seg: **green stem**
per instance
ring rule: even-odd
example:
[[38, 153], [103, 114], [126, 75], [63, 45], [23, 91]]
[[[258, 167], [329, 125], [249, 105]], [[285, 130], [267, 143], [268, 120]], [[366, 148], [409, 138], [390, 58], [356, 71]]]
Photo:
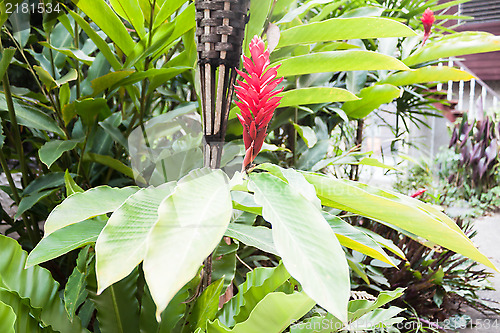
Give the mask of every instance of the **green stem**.
[[[5, 174], [15, 202], [18, 207], [20, 202], [20, 197], [11, 174], [10, 170], [8, 167], [7, 162], [2, 150], [0, 148], [0, 164]], [[25, 214], [22, 214], [22, 219], [26, 229], [28, 233], [28, 236], [33, 245], [35, 245], [38, 239], [35, 234]]]
[[[79, 99], [81, 94], [80, 83], [80, 65], [78, 59], [75, 59], [75, 65], [77, 73], [76, 86], [76, 99]], [[76, 49], [78, 50], [79, 48], [79, 30], [77, 22], [75, 20], [74, 35], [74, 44]]]

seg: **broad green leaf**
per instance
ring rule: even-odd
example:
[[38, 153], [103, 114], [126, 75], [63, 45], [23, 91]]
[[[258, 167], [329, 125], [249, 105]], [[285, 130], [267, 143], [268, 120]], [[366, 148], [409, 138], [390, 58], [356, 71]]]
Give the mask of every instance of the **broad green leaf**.
[[[336, 1], [334, 0], [312, 0], [302, 5], [287, 12], [276, 24], [280, 24], [292, 22], [296, 17], [302, 18], [308, 11], [309, 13], [310, 9], [322, 4], [326, 4]], [[273, 14], [275, 15], [276, 13], [276, 4], [274, 10]], [[330, 13], [334, 11], [329, 12]]]
[[193, 171], [179, 181], [173, 193], [162, 201], [158, 209], [159, 218], [149, 235], [147, 251], [143, 266], [146, 280], [157, 308], [156, 314], [158, 319], [174, 295], [189, 281], [194, 277], [203, 261], [216, 247], [224, 234], [230, 221], [232, 209], [228, 178], [221, 170], [200, 169]]
[[51, 188], [55, 188], [64, 185], [64, 173], [60, 172], [51, 172], [38, 177], [31, 182], [29, 184], [23, 191], [23, 195], [33, 194], [40, 191]]
[[273, 239], [277, 250], [281, 257], [285, 266], [290, 273], [302, 286], [304, 291], [315, 300], [318, 304], [343, 321], [347, 321], [347, 303], [350, 296], [350, 286], [348, 266], [342, 249], [334, 233], [322, 215], [318, 207], [301, 195], [301, 191], [269, 173], [261, 173], [259, 174], [251, 174], [249, 189], [255, 193], [255, 201], [263, 207], [262, 214], [265, 220], [272, 224]]
[[80, 61], [84, 63], [85, 64], [90, 66], [95, 59], [94, 57], [91, 57], [85, 54], [82, 50], [78, 49], [63, 48], [61, 47], [59, 48], [42, 41], [43, 42], [39, 42], [39, 44], [46, 47], [61, 53], [68, 57], [70, 57]]
[[144, 16], [142, 12], [141, 8], [139, 4], [139, 0], [110, 0], [110, 3], [115, 12], [127, 21], [132, 24], [135, 30], [141, 39], [147, 34], [144, 27]]
[[374, 240], [383, 247], [399, 257], [404, 260], [407, 260], [403, 251], [397, 246], [389, 239], [383, 237], [369, 229], [357, 226], [359, 227], [355, 227], [371, 237]]
[[41, 200], [55, 192], [58, 189], [50, 189], [48, 190], [41, 191], [39, 192], [35, 192], [27, 196], [22, 198], [14, 218], [17, 219], [25, 212], [30, 209]]
[[[41, 110], [33, 106], [22, 103], [16, 99], [14, 99], [14, 106], [17, 120], [18, 124], [31, 128], [52, 132], [62, 137], [66, 137], [63, 131], [52, 118], [45, 113]], [[5, 96], [2, 91], [0, 94], [0, 110], [6, 111], [8, 110], [5, 98]]]
[[360, 99], [347, 90], [338, 88], [320, 87], [311, 87], [309, 88], [294, 89], [292, 90], [286, 91], [278, 95], [283, 97], [280, 103], [279, 107], [295, 106], [311, 104], [328, 103], [350, 101]]
[[227, 244], [225, 239], [222, 239], [219, 244], [215, 250], [212, 254], [212, 280], [223, 279], [223, 290], [225, 291], [232, 283], [235, 277], [236, 271], [236, 262], [237, 264], [236, 254], [240, 245], [234, 242]]
[[16, 295], [20, 299], [29, 301], [30, 307], [38, 310], [40, 321], [46, 326], [50, 325], [56, 330], [62, 332], [85, 332], [86, 330], [81, 327], [80, 321], [77, 317], [71, 323], [66, 313], [63, 303], [58, 293], [59, 285], [52, 277], [50, 272], [43, 268], [37, 266], [24, 269], [26, 262], [27, 254], [22, 250], [20, 245], [13, 239], [0, 235], [0, 247], [2, 250], [2, 256], [0, 256], [0, 288], [8, 292]]
[[432, 82], [438, 82], [459, 81], [468, 81], [474, 77], [471, 73], [447, 66], [427, 66], [415, 70], [396, 73], [391, 75], [378, 83], [383, 84], [391, 84], [397, 86], [401, 86]]
[[418, 200], [390, 191], [382, 190], [359, 183], [311, 173], [303, 172], [307, 181], [314, 185], [318, 196], [324, 205], [347, 211], [373, 219], [389, 226], [393, 225], [461, 254], [496, 270], [494, 264], [484, 255], [480, 252], [454, 221], [438, 210]]
[[208, 286], [203, 292], [196, 300], [195, 304], [190, 312], [189, 321], [189, 325], [184, 328], [183, 332], [188, 333], [194, 332], [198, 328], [206, 329], [206, 325], [208, 320], [213, 320], [218, 310], [219, 302], [219, 298], [222, 292], [223, 285], [224, 283], [224, 279], [220, 279], [212, 283], [210, 286]]
[[151, 187], [142, 189], [128, 197], [114, 212], [111, 216], [99, 237], [96, 243], [96, 272], [99, 292], [101, 292], [109, 286], [127, 276], [143, 260], [146, 253], [147, 243], [147, 237], [153, 226], [158, 221], [158, 208], [160, 204], [167, 196], [171, 194], [175, 186], [174, 181], [157, 187]]
[[298, 56], [288, 58], [281, 61], [281, 66], [278, 70], [278, 76], [290, 76], [315, 73], [360, 70], [409, 70], [407, 66], [395, 58], [382, 54], [370, 51], [352, 50], [338, 51], [321, 52]]
[[135, 333], [139, 332], [139, 303], [136, 296], [139, 275], [138, 270], [134, 270], [129, 276], [111, 286], [102, 293], [97, 295], [96, 291], [97, 285], [95, 275], [91, 270], [87, 279], [87, 288], [90, 300], [93, 302], [97, 311], [97, 318], [101, 332], [118, 333]]
[[87, 98], [83, 100], [78, 100], [74, 102], [75, 111], [80, 117], [85, 126], [89, 127], [93, 126], [96, 120], [103, 120], [112, 114], [107, 104], [107, 100], [103, 98]]
[[76, 193], [70, 196], [52, 210], [47, 219], [45, 225], [45, 238], [53, 232], [69, 225], [89, 219], [93, 217], [111, 212], [117, 209], [128, 197], [137, 192], [138, 188], [136, 187], [114, 188], [106, 186], [100, 186], [81, 193]]
[[131, 53], [135, 45], [135, 43], [129, 34], [125, 26], [118, 17], [104, 0], [72, 0], [90, 19], [96, 23], [116, 45], [127, 55]]
[[352, 326], [360, 329], [369, 331], [375, 329], [385, 328], [392, 327], [394, 324], [403, 322], [406, 319], [403, 317], [395, 317], [405, 309], [393, 306], [388, 307], [387, 309], [383, 308], [375, 309], [352, 323]]
[[16, 49], [12, 47], [11, 47], [4, 49], [2, 54], [0, 56], [0, 81], [2, 80], [13, 57], [16, 51]]
[[119, 112], [117, 112], [105, 119], [105, 120], [98, 123], [105, 131], [107, 133], [112, 137], [114, 141], [118, 143], [128, 152], [128, 144], [127, 140], [120, 129], [118, 127], [122, 122], [122, 114]]
[[15, 325], [16, 319], [16, 315], [11, 307], [0, 301], [0, 330], [1, 332], [10, 333], [16, 333], [14, 323]]
[[312, 148], [317, 142], [318, 141], [316, 135], [314, 131], [311, 127], [307, 126], [303, 126], [293, 123], [293, 125], [296, 131], [306, 144], [308, 148]]
[[95, 44], [103, 55], [108, 61], [114, 70], [119, 70], [122, 66], [118, 59], [117, 59], [115, 55], [108, 45], [97, 33], [81, 16], [71, 10], [67, 10], [71, 16], [78, 24], [87, 35]]
[[405, 288], [398, 288], [391, 291], [381, 291], [375, 301], [365, 300], [363, 299], [350, 301], [348, 309], [349, 313], [349, 320], [353, 321], [370, 312], [384, 305], [397, 298], [401, 297], [404, 293]]
[[293, 45], [302, 44], [311, 44], [319, 42], [323, 42], [339, 40], [366, 39], [372, 38], [401, 37], [416, 36], [416, 34], [412, 29], [405, 25], [392, 19], [371, 17], [358, 17], [354, 18], [333, 18], [328, 20], [296, 26], [281, 32], [280, 40], [277, 48]]
[[238, 286], [238, 293], [228, 302], [222, 308], [218, 317], [221, 323], [226, 326], [231, 327], [240, 322], [247, 320], [250, 314], [257, 304], [267, 295], [273, 292], [287, 281], [290, 277], [290, 275], [281, 263], [279, 266], [271, 268], [259, 267], [247, 273], [245, 282]]
[[355, 101], [350, 101], [343, 104], [342, 108], [349, 117], [356, 119], [363, 118], [383, 104], [391, 102], [401, 94], [400, 89], [390, 84], [383, 84], [381, 85], [376, 85], [362, 89], [358, 95], [362, 99]]
[[371, 238], [358, 229], [336, 216], [325, 213], [324, 216], [328, 223], [335, 233], [341, 245], [352, 249], [382, 261], [396, 267], [390, 258], [378, 244]]
[[208, 323], [207, 328], [207, 333], [224, 333], [228, 332], [237, 333], [251, 333], [274, 332], [278, 333], [283, 331], [294, 321], [299, 319], [315, 306], [315, 302], [304, 292], [290, 294], [286, 294], [281, 292], [275, 292], [267, 295], [258, 303], [246, 321], [236, 324], [234, 328], [230, 329], [226, 327], [217, 320]]
[[248, 246], [251, 246], [259, 249], [265, 252], [273, 254], [278, 255], [273, 242], [271, 229], [261, 226], [255, 226], [257, 227], [242, 224], [240, 223], [231, 223], [226, 231], [225, 236], [228, 236], [241, 242]]
[[93, 90], [93, 97], [98, 95], [105, 90], [113, 86], [118, 82], [126, 78], [134, 72], [133, 70], [118, 70], [120, 71], [111, 72], [105, 75], [99, 77], [91, 81], [91, 85]]
[[430, 42], [423, 47], [418, 49], [403, 61], [407, 66], [411, 66], [422, 63], [442, 58], [455, 57], [468, 54], [472, 54], [496, 51], [500, 50], [500, 36], [495, 36], [485, 32], [461, 32], [442, 37], [438, 40]]
[[262, 215], [262, 207], [256, 203], [253, 195], [247, 192], [239, 191], [231, 191], [231, 194], [233, 202], [233, 207], [236, 209], [252, 213], [258, 215]]
[[110, 156], [93, 153], [86, 153], [84, 156], [84, 161], [89, 161], [96, 162], [109, 167], [119, 172], [128, 177], [133, 179], [134, 175], [133, 170], [122, 162]]
[[57, 80], [52, 77], [46, 70], [39, 66], [33, 66], [33, 67], [38, 76], [40, 80], [45, 86], [49, 91], [64, 84], [68, 82], [76, 80], [78, 76], [78, 74], [75, 69], [70, 69], [67, 74]]
[[61, 157], [64, 152], [69, 151], [75, 148], [79, 141], [77, 140], [54, 140], [47, 142], [39, 149], [38, 153], [41, 160], [49, 169], [53, 163]]
[[51, 260], [78, 248], [86, 245], [95, 243], [100, 233], [106, 224], [104, 220], [97, 218], [93, 218], [69, 225], [55, 231], [44, 237], [32, 251], [28, 257], [26, 265], [29, 267]]

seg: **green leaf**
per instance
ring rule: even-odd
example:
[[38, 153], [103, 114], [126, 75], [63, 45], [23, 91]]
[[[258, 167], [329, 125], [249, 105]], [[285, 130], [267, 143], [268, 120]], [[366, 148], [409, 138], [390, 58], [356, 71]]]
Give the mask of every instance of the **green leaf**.
[[87, 55], [81, 50], [80, 49], [60, 48], [53, 46], [46, 42], [41, 41], [39, 44], [46, 47], [61, 53], [68, 57], [73, 58], [80, 61], [89, 66], [91, 65], [95, 58]]
[[383, 104], [392, 102], [395, 98], [399, 97], [401, 92], [399, 88], [389, 84], [383, 84], [381, 85], [376, 85], [362, 89], [358, 95], [361, 99], [361, 100], [345, 102], [342, 107], [342, 108], [349, 117], [356, 119], [363, 118]]
[[110, 0], [110, 3], [115, 12], [127, 21], [132, 24], [135, 30], [141, 39], [147, 34], [144, 27], [144, 17], [138, 0]]
[[16, 315], [11, 307], [0, 301], [0, 330], [1, 332], [10, 333], [15, 333], [15, 327], [14, 325], [16, 321]]
[[398, 288], [391, 291], [381, 291], [375, 301], [365, 300], [363, 299], [350, 301], [348, 309], [349, 313], [349, 320], [353, 321], [374, 310], [384, 305], [397, 298], [401, 297], [404, 293], [405, 288]]
[[107, 100], [103, 98], [88, 98], [83, 100], [78, 100], [74, 102], [75, 110], [76, 114], [80, 116], [84, 125], [88, 127], [92, 127], [97, 119], [99, 120], [103, 120], [112, 114], [107, 104]]
[[475, 77], [471, 73], [447, 66], [427, 66], [415, 70], [396, 73], [391, 75], [378, 83], [384, 84], [391, 84], [397, 86], [401, 86], [417, 84], [421, 83], [436, 82], [461, 81], [459, 80], [467, 81]]
[[286, 91], [278, 95], [283, 97], [280, 103], [279, 107], [296, 106], [301, 105], [325, 103], [328, 103], [357, 100], [359, 98], [347, 90], [338, 88], [318, 87], [313, 87], [309, 88], [303, 88]]
[[175, 186], [174, 181], [157, 187], [151, 187], [140, 190], [129, 197], [114, 211], [96, 242], [96, 272], [99, 292], [105, 289], [112, 284], [127, 276], [145, 257], [147, 245], [147, 237], [153, 226], [158, 221], [158, 207], [165, 197], [171, 194]]
[[42, 324], [46, 326], [50, 325], [56, 330], [62, 332], [85, 332], [86, 330], [82, 328], [79, 319], [77, 318], [70, 322], [58, 293], [59, 285], [52, 277], [50, 272], [43, 268], [37, 266], [24, 269], [27, 255], [16, 241], [10, 238], [0, 235], [0, 247], [2, 250], [2, 256], [0, 256], [0, 288], [14, 294], [20, 299], [28, 301], [31, 308], [36, 310], [39, 314], [39, 319]]
[[14, 218], [17, 219], [25, 212], [30, 209], [41, 200], [55, 192], [58, 189], [50, 189], [48, 190], [41, 191], [39, 192], [35, 192], [32, 194], [22, 198]]
[[223, 279], [223, 290], [226, 290], [232, 283], [235, 277], [236, 271], [236, 254], [240, 244], [235, 243], [227, 244], [225, 239], [222, 239], [216, 249], [212, 254], [212, 280]]
[[168, 20], [170, 16], [176, 12], [187, 0], [172, 0], [168, 1], [164, 1], [157, 15], [156, 15], [153, 27], [154, 29], [158, 27], [160, 25], [164, 24], [166, 20]]
[[290, 76], [315, 73], [360, 70], [379, 70], [383, 69], [390, 70], [408, 70], [409, 68], [400, 61], [392, 57], [382, 54], [370, 51], [352, 50], [338, 51], [321, 52], [287, 58], [281, 61], [281, 66], [278, 70], [278, 76]]
[[316, 135], [314, 131], [311, 127], [307, 126], [303, 126], [293, 123], [293, 125], [297, 132], [306, 144], [308, 148], [312, 148], [317, 142], [318, 141]]
[[12, 47], [11, 47], [4, 49], [2, 54], [0, 56], [0, 81], [2, 80], [13, 57], [15, 55], [16, 49]]
[[127, 55], [130, 54], [135, 46], [135, 43], [129, 34], [125, 26], [118, 17], [104, 0], [72, 0], [72, 2], [80, 8], [98, 27], [104, 31], [109, 38]]
[[53, 163], [61, 157], [64, 152], [74, 149], [79, 142], [78, 140], [53, 140], [48, 142], [47, 142], [39, 149], [38, 153], [41, 160], [49, 169]]
[[315, 186], [317, 194], [323, 205], [347, 211], [367, 217], [389, 226], [395, 226], [431, 241], [481, 263], [496, 270], [494, 264], [476, 248], [454, 221], [435, 208], [420, 201], [391, 191], [382, 190], [359, 183], [311, 173], [303, 173], [306, 180]]
[[500, 36], [495, 36], [485, 32], [461, 32], [446, 36], [445, 36], [436, 41], [430, 42], [423, 47], [418, 49], [403, 61], [407, 66], [411, 66], [422, 63], [442, 58], [455, 57], [463, 55], [496, 51], [500, 50]]
[[259, 267], [247, 273], [245, 282], [238, 286], [238, 293], [229, 302], [225, 303], [218, 317], [222, 324], [229, 327], [236, 325], [236, 323], [246, 321], [250, 314], [255, 307], [265, 296], [274, 291], [286, 282], [290, 277], [290, 275], [281, 263], [279, 266], [271, 268]]
[[278, 254], [274, 246], [274, 243], [272, 239], [272, 232], [269, 228], [261, 226], [251, 226], [238, 223], [231, 223], [226, 231], [225, 236], [228, 236], [241, 242], [248, 246], [251, 246], [259, 249], [265, 252], [273, 254], [278, 255]]
[[84, 190], [76, 184], [72, 177], [69, 173], [68, 170], [66, 170], [64, 176], [65, 185], [66, 191], [66, 197], [68, 197], [73, 194], [79, 192], [84, 192]]
[[[285, 266], [290, 273], [302, 286], [304, 291], [315, 300], [318, 304], [343, 321], [347, 321], [347, 304], [350, 294], [349, 269], [342, 249], [334, 233], [322, 215], [318, 207], [306, 197], [302, 195], [303, 191], [270, 174], [262, 173], [250, 175], [249, 189], [255, 193], [255, 201], [263, 207], [263, 218], [272, 224], [273, 237], [276, 248], [282, 259]], [[283, 169], [282, 172], [288, 180], [287, 174], [296, 174], [290, 169]]]
[[91, 85], [93, 90], [93, 97], [98, 95], [105, 90], [115, 85], [122, 80], [126, 78], [134, 72], [133, 70], [121, 70], [119, 71], [111, 72], [105, 75], [99, 77], [91, 81]]
[[59, 187], [64, 184], [64, 173], [60, 172], [50, 172], [52, 173], [45, 174], [36, 178], [36, 179], [29, 183], [29, 185], [23, 190], [23, 195], [33, 194], [41, 191], [46, 189]]
[[75, 69], [70, 69], [67, 74], [59, 79], [55, 80], [46, 70], [39, 66], [33, 66], [33, 67], [37, 74], [39, 78], [49, 91], [66, 83], [72, 81], [77, 80], [78, 74]]
[[66, 226], [51, 233], [43, 238], [32, 251], [28, 257], [26, 265], [29, 267], [51, 260], [78, 248], [86, 245], [95, 243], [99, 235], [106, 223], [98, 218], [94, 218]]
[[371, 238], [358, 229], [357, 229], [337, 216], [325, 213], [324, 216], [327, 221], [335, 233], [341, 245], [352, 249], [382, 261], [396, 267], [390, 258], [378, 244]]
[[203, 261], [216, 247], [224, 234], [230, 221], [232, 209], [228, 178], [221, 170], [200, 169], [192, 171], [178, 182], [173, 193], [162, 201], [158, 209], [159, 218], [149, 235], [147, 252], [144, 262], [144, 274], [157, 308], [157, 319], [174, 295], [189, 281], [194, 277]]
[[69, 317], [72, 321], [78, 307], [84, 302], [87, 297], [88, 293], [86, 289], [86, 280], [89, 272], [87, 265], [89, 250], [89, 245], [87, 247], [81, 250], [78, 256], [77, 260], [77, 264], [74, 269], [68, 280], [64, 290], [64, 297], [65, 307]]
[[369, 229], [364, 228], [360, 227], [355, 227], [355, 228], [360, 230], [371, 237], [374, 240], [383, 247], [399, 257], [404, 260], [407, 260], [403, 251], [390, 240], [383, 237]]
[[230, 329], [226, 327], [217, 320], [208, 323], [207, 328], [207, 333], [224, 333], [228, 332], [239, 333], [282, 332], [294, 321], [299, 319], [310, 310], [316, 303], [304, 292], [290, 294], [286, 294], [281, 292], [267, 294], [256, 306], [246, 321], [236, 324], [234, 328]]
[[52, 210], [47, 219], [45, 225], [45, 238], [53, 232], [69, 225], [89, 219], [93, 217], [111, 212], [115, 210], [131, 195], [138, 191], [137, 187], [114, 188], [106, 186], [100, 186], [81, 193], [76, 193], [70, 196]]
[[[14, 99], [14, 106], [18, 123], [20, 125], [41, 130], [48, 131], [55, 133], [62, 137], [66, 137], [63, 131], [52, 118], [42, 111], [32, 106], [22, 103], [16, 99]], [[3, 91], [0, 95], [0, 110], [8, 111], [4, 93]]]
[[118, 59], [117, 59], [115, 55], [108, 45], [97, 33], [81, 16], [74, 12], [70, 10], [67, 11], [71, 16], [87, 35], [95, 44], [99, 50], [108, 61], [114, 70], [119, 70], [122, 66]]
[[131, 274], [122, 280], [114, 284], [100, 294], [96, 293], [97, 284], [96, 283], [95, 274], [91, 271], [87, 279], [87, 288], [90, 300], [93, 302], [97, 311], [97, 318], [101, 332], [116, 333], [135, 333], [139, 332], [139, 304], [136, 297], [138, 277], [139, 275], [138, 270], [134, 270]]
[[86, 153], [84, 156], [84, 161], [89, 161], [96, 162], [109, 167], [115, 170], [132, 179], [134, 179], [134, 173], [132, 169], [120, 161], [110, 156], [106, 155], [102, 155], [94, 153]]
[[296, 26], [282, 31], [281, 32], [280, 40], [277, 48], [300, 44], [311, 44], [319, 42], [323, 42], [341, 40], [378, 38], [393, 37], [405, 37], [418, 35], [412, 29], [405, 25], [392, 19], [371, 17], [357, 17], [355, 18], [333, 18], [328, 20]]
[[262, 0], [258, 1], [250, 1], [250, 7], [247, 15], [248, 19], [245, 29], [245, 36], [242, 47], [243, 54], [249, 56], [250, 52], [248, 46], [252, 38], [256, 35], [260, 35], [263, 30], [265, 22], [272, 9], [273, 4], [274, 0]]
[[220, 279], [214, 282], [204, 290], [202, 294], [196, 300], [189, 317], [189, 325], [184, 328], [183, 332], [189, 333], [194, 332], [198, 328], [206, 329], [207, 321], [214, 319], [215, 316], [218, 310], [219, 300], [220, 295], [221, 295], [224, 282], [224, 279]]

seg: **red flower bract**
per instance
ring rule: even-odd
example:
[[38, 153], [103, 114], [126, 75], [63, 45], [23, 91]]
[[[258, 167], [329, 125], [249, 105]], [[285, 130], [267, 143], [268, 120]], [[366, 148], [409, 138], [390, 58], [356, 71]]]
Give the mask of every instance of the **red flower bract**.
[[275, 96], [284, 89], [274, 90], [283, 80], [283, 78], [276, 79], [278, 66], [268, 68], [270, 64], [269, 57], [269, 52], [261, 38], [255, 36], [251, 41], [249, 45], [251, 59], [243, 55], [243, 61], [244, 67], [248, 74], [241, 71], [237, 70], [243, 81], [238, 80], [235, 86], [236, 90], [236, 94], [239, 100], [235, 102], [241, 111], [241, 115], [237, 114], [239, 120], [243, 127], [243, 138], [246, 151], [243, 166], [243, 171], [251, 164], [261, 149], [267, 133], [267, 127], [273, 116], [275, 110], [279, 104], [281, 97]]
[[424, 37], [423, 43], [424, 45], [430, 35], [431, 30], [432, 26], [435, 21], [435, 19], [433, 11], [428, 8], [424, 11], [421, 20], [424, 26]]

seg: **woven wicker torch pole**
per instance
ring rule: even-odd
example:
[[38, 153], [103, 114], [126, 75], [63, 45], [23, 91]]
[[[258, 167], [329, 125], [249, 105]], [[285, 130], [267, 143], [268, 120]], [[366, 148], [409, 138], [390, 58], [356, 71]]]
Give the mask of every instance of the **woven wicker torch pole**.
[[[239, 67], [248, 9], [250, 0], [196, 0], [197, 46], [201, 83], [201, 101], [204, 130], [204, 166], [214, 169], [219, 168], [221, 159], [229, 112], [237, 73], [235, 69]], [[210, 256], [205, 260], [202, 278], [202, 289], [204, 289], [211, 283], [212, 257]]]
[[212, 168], [219, 168], [229, 112], [233, 91], [233, 87], [237, 74], [235, 70], [239, 66], [247, 14], [250, 0], [195, 0], [196, 11], [198, 51], [201, 83], [201, 102], [203, 115], [205, 143], [204, 152], [204, 166]]

